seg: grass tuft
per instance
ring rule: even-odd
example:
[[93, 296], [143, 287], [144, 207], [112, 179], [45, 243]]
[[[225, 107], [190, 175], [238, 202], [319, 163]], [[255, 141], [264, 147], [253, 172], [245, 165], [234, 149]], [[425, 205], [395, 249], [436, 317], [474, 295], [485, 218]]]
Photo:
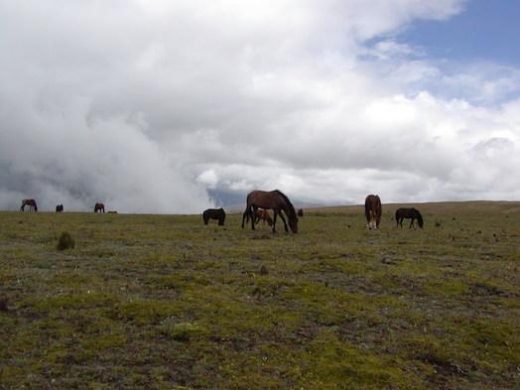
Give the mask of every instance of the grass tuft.
[[69, 249], [73, 249], [75, 246], [75, 241], [72, 237], [69, 232], [63, 232], [60, 236], [58, 240], [57, 249], [61, 251], [64, 250]]

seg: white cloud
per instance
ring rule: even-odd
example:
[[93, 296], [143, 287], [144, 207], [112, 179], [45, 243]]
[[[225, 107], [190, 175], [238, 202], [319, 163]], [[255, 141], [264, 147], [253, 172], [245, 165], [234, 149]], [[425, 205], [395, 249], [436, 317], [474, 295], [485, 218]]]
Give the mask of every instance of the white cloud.
[[0, 168], [0, 207], [16, 208], [21, 196], [35, 196], [48, 208], [63, 202], [66, 208], [89, 209], [98, 199], [121, 211], [158, 212], [195, 212], [210, 204], [205, 189], [245, 192], [253, 188], [279, 188], [307, 202], [357, 202], [368, 192], [380, 192], [386, 200], [431, 200], [459, 198], [518, 197], [518, 179], [512, 178], [506, 167], [518, 162], [520, 143], [517, 92], [519, 70], [491, 64], [450, 64], [428, 60], [419, 49], [398, 41], [395, 34], [417, 19], [444, 20], [462, 11], [465, 1], [451, 0], [428, 2], [413, 0], [344, 1], [211, 1], [143, 1], [125, 2], [114, 0], [105, 2], [12, 3], [0, 0], [1, 51], [9, 54], [9, 61], [0, 62]]

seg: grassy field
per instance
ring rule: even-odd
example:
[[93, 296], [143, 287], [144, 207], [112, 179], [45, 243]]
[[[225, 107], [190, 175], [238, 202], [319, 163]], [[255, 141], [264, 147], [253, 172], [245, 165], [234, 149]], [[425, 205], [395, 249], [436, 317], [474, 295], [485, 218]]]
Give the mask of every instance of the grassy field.
[[[503, 389], [520, 388], [520, 203], [467, 202], [417, 205], [425, 218], [424, 230], [396, 229], [391, 215], [398, 205], [385, 205], [381, 230], [367, 232], [361, 206], [310, 210], [300, 219], [299, 234], [271, 233], [267, 226], [241, 230], [239, 214], [229, 214], [224, 227], [202, 225], [201, 216], [113, 215], [0, 212], [0, 388], [25, 388], [290, 389]], [[75, 239], [75, 249], [56, 250], [60, 233], [67, 231]]]

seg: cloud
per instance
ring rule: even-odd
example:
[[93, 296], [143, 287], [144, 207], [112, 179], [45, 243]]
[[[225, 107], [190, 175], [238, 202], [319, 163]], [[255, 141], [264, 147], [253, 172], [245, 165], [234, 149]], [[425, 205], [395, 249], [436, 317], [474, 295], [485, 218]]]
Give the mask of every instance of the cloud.
[[445, 20], [463, 11], [466, 1], [448, 0], [427, 3], [415, 0], [373, 1], [308, 1], [285, 0], [271, 4], [261, 1], [150, 1], [58, 2], [45, 6], [36, 1], [19, 3], [0, 1], [1, 50], [10, 58], [0, 64], [0, 207], [15, 209], [23, 196], [36, 197], [48, 210], [63, 202], [67, 209], [90, 210], [96, 201], [104, 201], [109, 208], [130, 212], [197, 212], [210, 205], [218, 192], [246, 192], [254, 188], [280, 188], [292, 196], [308, 202], [359, 202], [366, 192], [380, 192], [385, 200], [406, 201], [470, 198], [518, 198], [518, 178], [502, 185], [508, 163], [516, 163], [520, 141], [516, 104], [518, 70], [488, 63], [485, 67], [432, 61], [420, 49], [399, 41], [399, 32], [418, 19]]

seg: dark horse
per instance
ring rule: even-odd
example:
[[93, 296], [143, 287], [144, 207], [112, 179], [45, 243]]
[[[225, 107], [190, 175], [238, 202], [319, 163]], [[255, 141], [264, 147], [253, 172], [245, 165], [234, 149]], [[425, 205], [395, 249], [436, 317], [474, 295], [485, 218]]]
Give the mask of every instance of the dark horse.
[[410, 227], [408, 228], [410, 228], [415, 225], [414, 224], [415, 219], [417, 219], [418, 224], [420, 228], [423, 228], [423, 218], [419, 211], [417, 209], [413, 208], [399, 208], [395, 213], [395, 217], [397, 225], [397, 227], [401, 227], [402, 229], [402, 225], [403, 219], [411, 219]]
[[105, 208], [103, 203], [96, 203], [94, 209], [94, 211], [95, 213], [100, 212], [105, 213]]
[[208, 225], [209, 220], [212, 219], [218, 220], [218, 225], [220, 226], [224, 225], [226, 214], [223, 208], [218, 208], [220, 209], [207, 209], [202, 213], [204, 224]]
[[60, 204], [56, 206], [56, 212], [63, 212], [64, 210], [64, 208], [62, 204]]
[[277, 217], [279, 214], [284, 224], [285, 231], [288, 232], [287, 223], [285, 219], [284, 214], [288, 219], [290, 229], [294, 233], [298, 233], [298, 218], [294, 208], [288, 197], [278, 190], [270, 191], [271, 192], [255, 190], [248, 194], [246, 208], [243, 214], [242, 227], [243, 229], [244, 225], [245, 218], [251, 218], [251, 226], [254, 231], [255, 219], [254, 217], [258, 208], [267, 209], [272, 209], [274, 214], [273, 219], [272, 232], [275, 233], [275, 228]]
[[369, 230], [379, 228], [382, 212], [382, 207], [380, 199], [378, 195], [371, 194], [366, 197], [365, 202], [365, 216], [367, 220], [367, 226]]
[[33, 211], [37, 212], [38, 210], [37, 204], [35, 200], [33, 199], [23, 199], [22, 202], [20, 209], [20, 211], [25, 211], [25, 206], [29, 206], [29, 211]]

